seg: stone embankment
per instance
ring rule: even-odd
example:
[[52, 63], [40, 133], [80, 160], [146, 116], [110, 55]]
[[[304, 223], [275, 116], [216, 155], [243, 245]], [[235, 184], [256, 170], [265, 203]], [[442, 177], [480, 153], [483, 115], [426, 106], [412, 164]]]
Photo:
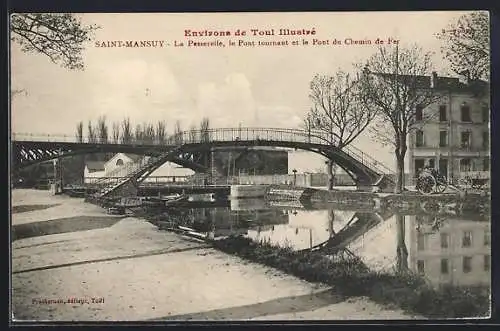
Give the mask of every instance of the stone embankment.
[[489, 196], [472, 193], [465, 194], [460, 192], [454, 193], [423, 195], [416, 192], [405, 192], [401, 194], [392, 194], [356, 191], [344, 190], [334, 190], [330, 191], [322, 189], [307, 188], [283, 186], [270, 186], [266, 194], [266, 199], [273, 201], [298, 201], [305, 205], [320, 205], [333, 204], [346, 207], [353, 206], [365, 208], [382, 209], [389, 209], [404, 213], [416, 212], [431, 213], [488, 213], [490, 209], [490, 205], [491, 201]]

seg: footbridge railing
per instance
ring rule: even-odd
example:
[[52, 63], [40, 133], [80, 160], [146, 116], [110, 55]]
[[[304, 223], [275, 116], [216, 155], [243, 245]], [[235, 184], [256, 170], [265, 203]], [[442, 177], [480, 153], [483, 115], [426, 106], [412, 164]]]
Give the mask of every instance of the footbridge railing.
[[[332, 142], [331, 136], [323, 132], [314, 130], [309, 131], [297, 129], [273, 128], [237, 127], [239, 128], [218, 128], [202, 130], [190, 130], [171, 135], [165, 138], [131, 139], [116, 141], [105, 139], [72, 136], [66, 135], [34, 134], [13, 133], [10, 140], [17, 142], [25, 141], [36, 142], [73, 143], [94, 144], [107, 144], [145, 146], [156, 146], [173, 147], [185, 144], [208, 144], [218, 142], [227, 142], [250, 141], [256, 142], [256, 146], [259, 141], [267, 141], [308, 144], [317, 146], [332, 147], [336, 146], [334, 138]], [[394, 171], [358, 148], [351, 146], [347, 146], [340, 149], [346, 154], [371, 169], [381, 174], [392, 174]]]

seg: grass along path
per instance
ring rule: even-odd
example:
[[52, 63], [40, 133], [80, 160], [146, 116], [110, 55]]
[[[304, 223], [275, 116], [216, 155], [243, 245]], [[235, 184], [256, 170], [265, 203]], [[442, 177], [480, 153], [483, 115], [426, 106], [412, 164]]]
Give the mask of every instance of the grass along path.
[[375, 272], [368, 269], [359, 258], [333, 259], [320, 253], [307, 251], [294, 251], [290, 248], [286, 248], [273, 245], [268, 242], [257, 243], [248, 238], [232, 236], [225, 239], [214, 241], [213, 245], [218, 249], [226, 253], [233, 254], [245, 259], [278, 269], [307, 281], [327, 284], [336, 288], [340, 295], [347, 297], [365, 296], [377, 303], [392, 307], [398, 307], [407, 312], [431, 318], [445, 318], [488, 317], [490, 310], [490, 289], [482, 286], [464, 288], [448, 285], [435, 288], [430, 285], [422, 278], [409, 272], [393, 274]]

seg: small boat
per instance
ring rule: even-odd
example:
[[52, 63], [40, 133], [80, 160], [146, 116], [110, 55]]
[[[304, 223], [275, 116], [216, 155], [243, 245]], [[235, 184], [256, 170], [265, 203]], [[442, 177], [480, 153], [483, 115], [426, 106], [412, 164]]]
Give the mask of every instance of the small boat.
[[168, 206], [182, 202], [187, 201], [189, 197], [186, 195], [173, 195], [175, 196], [171, 196], [163, 197], [161, 198], [166, 207], [167, 206]]
[[207, 193], [205, 194], [196, 194], [189, 196], [188, 201], [191, 202], [214, 202], [216, 201], [215, 194], [213, 193]]

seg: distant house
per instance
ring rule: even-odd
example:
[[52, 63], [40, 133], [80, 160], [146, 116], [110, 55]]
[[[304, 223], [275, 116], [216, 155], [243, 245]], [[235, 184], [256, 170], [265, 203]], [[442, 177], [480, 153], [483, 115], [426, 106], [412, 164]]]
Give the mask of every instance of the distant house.
[[89, 161], [85, 163], [84, 175], [84, 179], [85, 183], [93, 182], [92, 181], [96, 179], [94, 178], [99, 178], [104, 177], [105, 173], [105, 162], [101, 161]]
[[122, 167], [127, 164], [136, 162], [145, 157], [141, 155], [130, 154], [126, 153], [118, 153], [115, 155], [109, 160], [104, 164], [105, 169], [105, 173], [107, 176], [114, 177], [113, 174], [115, 170]]
[[[151, 158], [139, 155], [124, 153], [118, 153], [106, 162], [96, 161], [90, 161], [86, 163], [85, 172], [85, 182], [90, 183], [96, 180], [96, 178], [111, 177], [120, 177], [125, 174], [117, 170], [124, 167], [128, 164], [138, 162], [142, 160], [146, 162]], [[176, 164], [167, 161], [147, 177], [146, 181], [154, 181], [158, 180], [165, 181], [173, 181], [173, 177], [185, 177], [193, 175], [194, 171], [190, 169], [184, 168]], [[181, 180], [181, 178], [177, 178], [177, 180]]]
[[327, 173], [327, 165], [328, 159], [322, 155], [308, 151], [300, 150], [290, 150], [288, 153], [288, 173], [292, 174], [295, 169], [297, 174], [310, 173]]
[[145, 180], [145, 182], [164, 181], [181, 181], [185, 179], [185, 177], [191, 176], [196, 173], [192, 169], [186, 168], [171, 162], [166, 162], [152, 172]]

